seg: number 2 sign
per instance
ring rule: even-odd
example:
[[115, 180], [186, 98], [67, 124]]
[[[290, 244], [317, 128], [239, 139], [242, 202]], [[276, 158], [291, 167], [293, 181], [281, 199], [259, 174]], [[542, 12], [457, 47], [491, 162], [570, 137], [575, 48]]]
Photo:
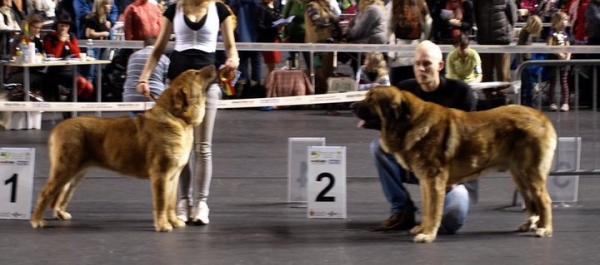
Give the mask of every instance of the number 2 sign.
[[346, 218], [346, 148], [335, 146], [310, 146], [308, 149], [308, 156], [307, 160], [308, 168], [308, 203], [307, 207], [308, 213], [308, 218]]
[[33, 176], [35, 157], [35, 149], [31, 148], [0, 148], [0, 219], [30, 219], [31, 210], [33, 187]]

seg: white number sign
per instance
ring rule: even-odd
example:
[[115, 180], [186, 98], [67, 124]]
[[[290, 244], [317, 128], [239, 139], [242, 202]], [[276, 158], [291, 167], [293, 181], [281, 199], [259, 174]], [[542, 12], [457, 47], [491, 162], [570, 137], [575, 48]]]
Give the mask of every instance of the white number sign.
[[293, 203], [307, 203], [307, 148], [310, 146], [325, 146], [325, 138], [295, 137], [297, 138], [288, 138], [288, 202]]
[[308, 218], [346, 218], [346, 148], [337, 146], [310, 146], [308, 150], [308, 201], [307, 210]]
[[31, 214], [31, 210], [33, 187], [33, 179], [35, 156], [35, 149], [31, 148], [0, 148], [0, 219], [29, 219]]
[[[556, 153], [554, 159], [552, 171], [563, 170], [563, 171], [576, 170], [580, 170], [581, 141], [581, 137], [559, 137], [559, 140]], [[553, 175], [548, 177], [547, 188], [553, 202], [577, 202], [578, 198], [578, 185], [579, 175]]]

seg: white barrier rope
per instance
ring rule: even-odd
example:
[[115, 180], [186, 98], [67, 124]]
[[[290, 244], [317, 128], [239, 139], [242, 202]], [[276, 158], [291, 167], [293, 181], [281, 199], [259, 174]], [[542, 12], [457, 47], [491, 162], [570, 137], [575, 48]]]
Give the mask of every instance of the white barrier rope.
[[[82, 102], [78, 103], [70, 102], [28, 102], [9, 101], [5, 102], [0, 102], [0, 111], [17, 111], [21, 112], [26, 111], [44, 111], [53, 112], [76, 111], [84, 112], [99, 111], [139, 111], [148, 109], [154, 106], [154, 102], [115, 102], [111, 103], [101, 102]], [[357, 92], [338, 93], [300, 96], [244, 99], [228, 100], [220, 100], [218, 103], [218, 109], [242, 108], [276, 106], [287, 106], [351, 102], [357, 101], [363, 99], [366, 91], [359, 91]]]
[[[411, 45], [401, 44], [362, 44], [340, 43], [245, 43], [237, 42], [236, 47], [238, 51], [291, 51], [324, 52], [370, 52], [374, 51], [385, 52], [404, 52], [413, 54], [416, 44]], [[473, 44], [469, 46], [479, 53], [507, 53], [511, 54], [526, 53], [560, 53], [595, 54], [600, 53], [600, 46], [582, 45], [560, 46], [549, 46], [544, 43], [535, 43], [532, 45], [522, 45], [518, 46], [514, 43], [507, 45], [483, 45]], [[143, 48], [143, 41], [94, 40], [93, 45], [99, 48], [116, 48], [139, 49]], [[447, 53], [456, 49], [451, 45], [439, 45], [443, 53]], [[172, 50], [174, 46], [174, 42], [172, 41], [167, 44], [167, 49]], [[221, 41], [217, 45], [217, 50], [223, 50], [224, 46]], [[83, 42], [79, 45], [83, 46], [87, 44]]]

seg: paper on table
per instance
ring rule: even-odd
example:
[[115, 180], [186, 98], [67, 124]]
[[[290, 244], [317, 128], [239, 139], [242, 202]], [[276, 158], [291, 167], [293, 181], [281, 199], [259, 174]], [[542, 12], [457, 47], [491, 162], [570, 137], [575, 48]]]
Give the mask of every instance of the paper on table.
[[283, 18], [273, 22], [272, 25], [272, 27], [284, 26], [290, 24], [295, 17], [296, 16], [290, 16], [290, 17], [283, 19]]

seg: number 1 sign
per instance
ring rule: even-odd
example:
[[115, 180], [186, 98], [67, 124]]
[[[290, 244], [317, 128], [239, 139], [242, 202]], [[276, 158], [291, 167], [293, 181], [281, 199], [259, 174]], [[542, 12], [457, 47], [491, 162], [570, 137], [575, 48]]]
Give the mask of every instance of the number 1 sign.
[[346, 148], [334, 146], [312, 146], [308, 148], [308, 203], [307, 207], [308, 211], [308, 218], [346, 218]]
[[33, 176], [35, 157], [35, 149], [31, 148], [0, 148], [0, 219], [29, 219], [31, 214], [31, 210], [33, 187]]

